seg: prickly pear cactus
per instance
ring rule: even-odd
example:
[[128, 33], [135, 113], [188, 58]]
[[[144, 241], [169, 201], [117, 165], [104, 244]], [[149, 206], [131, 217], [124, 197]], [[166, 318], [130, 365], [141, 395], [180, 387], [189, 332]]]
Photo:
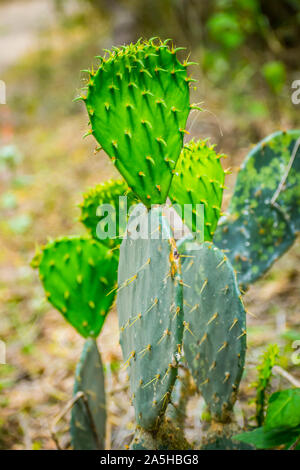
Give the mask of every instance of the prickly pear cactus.
[[[90, 189], [83, 195], [83, 202], [79, 205], [81, 209], [81, 215], [80, 220], [88, 230], [92, 237], [98, 239], [109, 247], [114, 248], [120, 245], [120, 237], [126, 229], [127, 219], [127, 212], [133, 203], [137, 202], [132, 193], [124, 181], [120, 180], [109, 180]], [[115, 234], [109, 234], [105, 225], [107, 217], [109, 217], [109, 222], [115, 226]], [[107, 238], [102, 238], [104, 233], [107, 233]], [[100, 207], [104, 210], [99, 212]], [[103, 219], [100, 218], [102, 215]]]
[[47, 244], [35, 258], [34, 265], [39, 268], [40, 278], [46, 292], [46, 297], [56, 309], [60, 311], [67, 321], [84, 337], [97, 337], [103, 325], [106, 316], [114, 300], [114, 293], [110, 293], [113, 289], [117, 281], [117, 258], [102, 244], [93, 239], [78, 237], [65, 237]]
[[189, 84], [192, 79], [187, 76], [187, 62], [180, 63], [176, 56], [177, 50], [167, 44], [150, 40], [113, 49], [106, 57], [100, 57], [100, 66], [96, 73], [91, 70], [86, 97], [81, 97], [85, 101], [91, 124], [91, 132], [114, 163], [133, 191], [148, 208], [153, 204], [163, 204], [166, 200], [174, 169], [182, 147], [187, 117], [190, 110], [189, 97]]
[[246, 285], [253, 282], [263, 275], [278, 258], [291, 246], [300, 227], [300, 130], [293, 130], [286, 132], [278, 132], [269, 136], [257, 145], [246, 158], [238, 175], [234, 192], [229, 209], [229, 215], [221, 221], [215, 233], [214, 242], [218, 247], [227, 251], [227, 255], [238, 273], [239, 283]]
[[[185, 328], [183, 340], [185, 356], [189, 367], [214, 419], [224, 421], [233, 407], [243, 371], [246, 347], [246, 315], [238, 288], [234, 271], [226, 256], [216, 247], [210, 243], [206, 242], [196, 246], [196, 249], [183, 252], [182, 273], [184, 284], [184, 308]], [[179, 250], [184, 250], [184, 245]]]
[[76, 450], [89, 450], [104, 449], [105, 430], [106, 424], [106, 409], [103, 368], [101, 359], [95, 339], [87, 339], [81, 357], [76, 369], [74, 389], [74, 398], [82, 391], [83, 397], [77, 399], [72, 408], [70, 432], [71, 434], [71, 441], [72, 447]]
[[[194, 142], [192, 139], [182, 150], [179, 161], [176, 167], [169, 194], [170, 199], [175, 206], [180, 207], [182, 211], [182, 216], [186, 215], [184, 209], [184, 204], [190, 204], [194, 214], [188, 213], [188, 220], [184, 217], [183, 219], [190, 229], [194, 233], [202, 237], [201, 241], [211, 241], [219, 219], [221, 211], [222, 198], [224, 186], [224, 177], [225, 173], [219, 159], [225, 155], [215, 153], [214, 147], [206, 140]], [[201, 203], [203, 206], [203, 212], [201, 217]], [[202, 223], [204, 228], [204, 234], [203, 232]]]
[[[129, 370], [132, 399], [135, 410], [137, 424], [147, 430], [156, 429], [168, 404], [177, 373], [177, 358], [179, 354], [183, 331], [182, 286], [179, 261], [176, 256], [175, 244], [171, 231], [163, 214], [163, 208], [153, 208], [149, 213], [145, 212], [146, 208], [139, 204], [128, 221], [127, 236], [123, 241], [120, 250], [120, 258], [118, 276], [118, 288], [117, 303], [120, 331], [120, 342], [125, 363]], [[133, 234], [139, 229], [140, 239]]]

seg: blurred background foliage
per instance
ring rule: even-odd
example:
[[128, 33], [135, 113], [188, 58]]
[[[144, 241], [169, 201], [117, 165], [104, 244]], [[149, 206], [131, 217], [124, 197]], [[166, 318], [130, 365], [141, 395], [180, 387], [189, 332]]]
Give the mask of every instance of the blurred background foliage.
[[[0, 0], [0, 79], [6, 81], [7, 105], [0, 105], [0, 337], [7, 345], [7, 365], [0, 365], [0, 448], [56, 448], [50, 433], [51, 423], [72, 394], [74, 367], [82, 349], [82, 340], [46, 302], [38, 278], [28, 265], [38, 243], [43, 243], [50, 237], [83, 232], [78, 220], [81, 195], [88, 187], [117, 175], [113, 165], [103, 153], [93, 154], [97, 143], [91, 138], [81, 139], [87, 128], [88, 119], [83, 104], [72, 102], [85, 84], [86, 76], [80, 71], [98, 63], [94, 57], [112, 46], [150, 37], [172, 38], [176, 45], [187, 47], [179, 54], [199, 63], [191, 68], [191, 74], [199, 80], [192, 92], [192, 102], [201, 102], [205, 111], [192, 116], [187, 125], [192, 137], [209, 138], [228, 156], [225, 164], [233, 170], [226, 183], [229, 188], [225, 193], [224, 204], [226, 208], [239, 166], [250, 147], [268, 134], [278, 129], [299, 128], [299, 106], [291, 102], [292, 81], [300, 78], [300, 0], [131, 0]], [[248, 422], [249, 399], [255, 398], [255, 390], [248, 386], [255, 380], [255, 366], [267, 343], [277, 343], [281, 349], [280, 366], [299, 378], [299, 366], [291, 359], [295, 352], [294, 341], [300, 339], [299, 326], [300, 241], [261, 280], [249, 289], [244, 299], [250, 314], [248, 320], [248, 362], [237, 408], [241, 421]], [[108, 318], [99, 341], [99, 346], [105, 363], [108, 394], [125, 379], [120, 367], [122, 358], [118, 342], [117, 320], [114, 310]], [[126, 393], [123, 398], [112, 395], [109, 400], [109, 421], [108, 446], [120, 447], [132, 431], [132, 417]], [[203, 410], [198, 403], [192, 403], [188, 423], [188, 432], [201, 434], [200, 417]], [[277, 376], [272, 383], [273, 390], [289, 385], [284, 378]], [[68, 444], [68, 433], [63, 429], [59, 437], [63, 446]]]

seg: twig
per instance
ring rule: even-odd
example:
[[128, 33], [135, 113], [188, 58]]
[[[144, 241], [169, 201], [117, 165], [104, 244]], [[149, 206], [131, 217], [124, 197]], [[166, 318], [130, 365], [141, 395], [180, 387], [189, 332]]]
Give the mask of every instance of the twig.
[[296, 448], [300, 443], [300, 436], [299, 436], [294, 443], [290, 446], [288, 450], [295, 450]]
[[85, 394], [81, 397], [84, 403], [86, 410], [90, 423], [92, 431], [93, 434], [96, 442], [97, 448], [99, 450], [104, 450], [101, 445], [97, 430], [89, 405], [88, 400]]
[[280, 375], [286, 379], [288, 381], [294, 386], [299, 388], [300, 386], [300, 381], [299, 381], [289, 373], [276, 364], [273, 368], [273, 371], [279, 375]]
[[61, 448], [59, 442], [56, 435], [57, 431], [56, 427], [58, 423], [74, 405], [78, 401], [82, 398], [86, 411], [96, 443], [98, 449], [103, 450], [99, 439], [96, 426], [90, 409], [87, 397], [83, 391], [79, 391], [67, 404], [65, 408], [62, 411], [57, 417], [54, 422], [51, 429], [51, 435], [59, 451]]
[[288, 164], [285, 172], [279, 184], [277, 189], [274, 194], [270, 202], [272, 206], [276, 204], [275, 203], [279, 195], [282, 190], [287, 178], [297, 153], [298, 149], [300, 145], [300, 138], [298, 138], [294, 146], [291, 157]]
[[74, 405], [78, 400], [84, 396], [84, 392], [80, 391], [68, 402], [66, 406], [58, 415], [53, 423], [50, 431], [52, 439], [53, 439], [56, 445], [58, 450], [62, 450], [58, 440], [57, 435], [56, 435], [58, 431], [56, 428], [58, 423], [67, 413]]
[[129, 388], [129, 384], [127, 384], [123, 386], [118, 388], [113, 389], [108, 392], [111, 396], [116, 394], [121, 393], [125, 391]]
[[27, 418], [21, 413], [19, 416], [19, 423], [24, 435], [24, 438], [25, 450], [32, 450], [32, 441], [30, 435]]

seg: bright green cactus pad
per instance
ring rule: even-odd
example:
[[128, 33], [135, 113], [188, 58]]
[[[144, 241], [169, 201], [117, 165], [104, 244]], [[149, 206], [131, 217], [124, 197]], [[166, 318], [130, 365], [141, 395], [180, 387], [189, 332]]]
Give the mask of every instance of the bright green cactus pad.
[[[120, 244], [121, 229], [122, 232], [126, 230], [127, 216], [127, 212], [133, 203], [137, 202], [134, 197], [132, 191], [129, 190], [125, 182], [121, 180], [109, 180], [90, 189], [83, 195], [83, 201], [80, 205], [81, 211], [80, 221], [84, 224], [90, 234], [95, 238], [100, 240], [110, 248], [114, 248]], [[99, 228], [101, 229], [101, 233], [107, 233], [106, 219], [108, 216], [108, 212], [98, 213], [99, 206], [108, 211], [113, 225], [115, 225], [115, 238], [108, 237], [99, 239]], [[120, 224], [120, 215], [122, 224]], [[100, 216], [105, 217], [101, 219]]]
[[[234, 192], [229, 209], [229, 215], [221, 222], [216, 231], [214, 242], [220, 248], [228, 251], [228, 256], [238, 273], [238, 279], [241, 284], [246, 285], [261, 277], [270, 267], [291, 245], [300, 226], [300, 148], [298, 140], [300, 136], [299, 129], [286, 132], [278, 132], [269, 136], [257, 145], [246, 158], [238, 175]], [[289, 172], [287, 173], [288, 167], [292, 156], [295, 156]], [[280, 192], [277, 191], [282, 181], [284, 181]]]
[[182, 148], [186, 122], [190, 110], [189, 99], [189, 83], [192, 79], [187, 76], [187, 62], [181, 64], [176, 57], [176, 49], [170, 48], [167, 43], [156, 43], [152, 40], [148, 42], [143, 41], [120, 48], [114, 48], [106, 57], [100, 58], [101, 63], [96, 73], [91, 72], [87, 88], [87, 96], [83, 98], [86, 104], [94, 137], [113, 161], [133, 192], [137, 194], [143, 203], [149, 207], [153, 204], [161, 204], [166, 201], [172, 177], [172, 173]]
[[[184, 209], [184, 204], [191, 204], [194, 212], [192, 220], [184, 220], [192, 231], [202, 237], [201, 241], [211, 241], [220, 216], [224, 183], [224, 171], [220, 162], [220, 158], [225, 155], [217, 154], [214, 150], [214, 145], [209, 144], [207, 140], [194, 142], [192, 139], [182, 150], [171, 185], [169, 196], [173, 204], [179, 205], [182, 211], [182, 217], [185, 214]], [[203, 217], [201, 218], [201, 209], [196, 207], [202, 203], [204, 207]], [[196, 224], [196, 215], [199, 222]]]
[[74, 404], [72, 409], [70, 430], [72, 447], [76, 450], [103, 450], [105, 447], [104, 442], [105, 438], [106, 416], [104, 377], [101, 358], [94, 339], [90, 338], [86, 340], [81, 357], [76, 369], [74, 389], [74, 398], [78, 393], [83, 392], [84, 397], [77, 400]]
[[[244, 365], [246, 346], [246, 315], [232, 266], [222, 252], [211, 243], [206, 242], [195, 247], [198, 248], [183, 252], [182, 273], [184, 284], [184, 316], [186, 326], [183, 339], [185, 356], [196, 383], [202, 394], [213, 417], [218, 420], [225, 420], [235, 401]], [[185, 250], [183, 245], [180, 251]]]
[[[179, 261], [176, 256], [175, 243], [169, 226], [163, 215], [163, 208], [154, 208], [148, 214], [144, 206], [140, 205], [135, 208], [128, 222], [128, 237], [123, 240], [120, 250], [117, 303], [120, 329], [120, 342], [126, 366], [128, 366], [133, 403], [135, 410], [137, 424], [148, 430], [155, 429], [168, 404], [177, 373], [177, 356], [180, 351], [183, 329], [182, 290]], [[144, 237], [135, 239], [132, 230], [135, 225], [139, 227]]]
[[38, 257], [38, 265], [41, 279], [48, 299], [56, 309], [60, 311], [67, 321], [84, 337], [97, 337], [103, 325], [106, 316], [114, 300], [114, 294], [109, 292], [113, 289], [117, 281], [117, 261], [114, 255], [102, 244], [93, 239], [78, 237], [66, 237], [54, 241], [46, 245]]

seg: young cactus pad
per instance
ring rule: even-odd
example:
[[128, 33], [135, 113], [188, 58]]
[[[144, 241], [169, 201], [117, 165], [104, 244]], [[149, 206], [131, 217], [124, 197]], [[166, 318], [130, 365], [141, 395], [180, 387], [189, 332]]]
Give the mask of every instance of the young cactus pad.
[[[112, 180], [99, 184], [87, 191], [83, 196], [83, 201], [80, 205], [81, 211], [81, 215], [80, 220], [84, 225], [92, 236], [111, 248], [114, 248], [120, 245], [120, 238], [126, 229], [127, 219], [127, 212], [131, 206], [136, 200], [124, 181], [120, 180]], [[115, 233], [109, 234], [107, 221], [115, 229]], [[107, 238], [103, 237], [107, 234]]]
[[67, 321], [84, 337], [97, 337], [103, 325], [106, 316], [114, 300], [114, 294], [109, 292], [114, 288], [117, 281], [117, 258], [102, 244], [93, 239], [78, 237], [66, 237], [54, 241], [43, 247], [42, 251], [36, 258], [36, 263], [39, 267], [40, 277], [46, 292], [46, 297], [56, 309], [60, 311]]
[[[209, 144], [206, 140], [194, 142], [192, 139], [183, 149], [180, 156], [172, 182], [169, 194], [170, 199], [177, 209], [180, 207], [183, 216], [185, 215], [184, 205], [190, 204], [193, 211], [192, 217], [190, 210], [188, 213], [188, 220], [184, 217], [184, 220], [192, 231], [203, 238], [198, 241], [211, 241], [220, 216], [224, 183], [224, 171], [220, 162], [221, 154], [217, 154], [214, 150], [214, 146]], [[200, 203], [204, 206], [203, 217], [201, 217], [201, 210]]]
[[[171, 231], [163, 214], [163, 208], [153, 208], [148, 214], [144, 205], [140, 205], [135, 208], [128, 222], [127, 237], [123, 240], [120, 250], [117, 303], [120, 331], [120, 342], [125, 363], [129, 368], [130, 383], [137, 424], [148, 430], [154, 430], [159, 424], [159, 419], [163, 414], [168, 404], [177, 373], [177, 358], [182, 340], [183, 329], [182, 288], [179, 261], [176, 257], [175, 244]], [[133, 227], [138, 228], [143, 237], [137, 238], [133, 235]]]
[[221, 221], [216, 231], [214, 242], [219, 248], [227, 251], [228, 256], [238, 273], [239, 283], [246, 285], [261, 277], [270, 267], [293, 243], [300, 226], [300, 130], [293, 130], [286, 132], [278, 132], [269, 136], [257, 145], [246, 158], [238, 175], [234, 192], [229, 209], [229, 215]]
[[172, 173], [182, 148], [186, 122], [190, 110], [189, 99], [189, 84], [192, 79], [187, 76], [187, 62], [181, 64], [176, 56], [176, 49], [170, 48], [167, 43], [156, 43], [152, 41], [143, 41], [115, 49], [106, 56], [100, 58], [101, 63], [96, 73], [91, 72], [87, 88], [87, 95], [84, 99], [91, 123], [91, 132], [108, 155], [134, 192], [148, 208], [153, 204], [161, 204], [166, 201], [172, 177]]
[[211, 243], [207, 242], [197, 245], [197, 249], [184, 252], [182, 264], [182, 273], [184, 284], [184, 308], [185, 328], [183, 340], [185, 356], [196, 383], [202, 394], [213, 417], [218, 420], [225, 420], [235, 401], [244, 365], [246, 346], [246, 315], [237, 284], [235, 274], [231, 265], [224, 254]]
[[77, 399], [72, 408], [70, 431], [72, 447], [76, 450], [94, 450], [98, 449], [103, 450], [105, 447], [104, 443], [106, 422], [106, 413], [104, 379], [103, 369], [101, 359], [95, 339], [88, 338], [85, 343], [81, 357], [76, 369], [74, 391], [74, 398], [82, 392], [83, 396]]

